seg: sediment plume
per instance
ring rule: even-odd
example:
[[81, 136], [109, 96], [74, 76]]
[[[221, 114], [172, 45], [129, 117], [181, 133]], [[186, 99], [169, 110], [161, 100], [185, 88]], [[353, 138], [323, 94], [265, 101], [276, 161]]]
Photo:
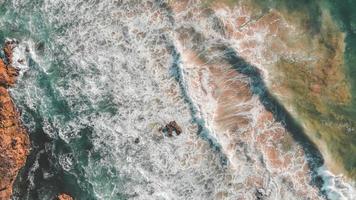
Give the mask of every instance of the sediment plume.
[[20, 169], [25, 165], [26, 159], [30, 149], [30, 143], [28, 134], [20, 119], [20, 115], [13, 102], [9, 92], [8, 88], [14, 85], [19, 74], [19, 70], [12, 66], [12, 60], [13, 58], [12, 51], [16, 44], [14, 41], [7, 41], [4, 48], [6, 58], [4, 60], [0, 59], [0, 200], [9, 200], [12, 194], [12, 186]]

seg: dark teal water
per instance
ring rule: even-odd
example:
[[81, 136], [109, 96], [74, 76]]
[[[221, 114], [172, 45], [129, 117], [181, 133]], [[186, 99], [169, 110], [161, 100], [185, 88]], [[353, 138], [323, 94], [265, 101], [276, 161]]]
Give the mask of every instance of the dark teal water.
[[[329, 0], [329, 5], [331, 10], [334, 17], [337, 21], [341, 28], [346, 34], [346, 38], [345, 40], [346, 46], [345, 57], [346, 67], [348, 79], [352, 86], [353, 100], [353, 106], [356, 105], [355, 99], [356, 83], [355, 76], [356, 78], [356, 19], [356, 2], [351, 0], [340, 0], [342, 1]], [[351, 117], [356, 117], [356, 109], [352, 106], [349, 111], [351, 111], [349, 115]]]
[[[70, 103], [58, 90], [59, 85], [64, 88], [69, 87], [62, 81], [77, 78], [81, 71], [68, 63], [68, 54], [64, 46], [57, 45], [54, 41], [54, 37], [60, 37], [67, 27], [72, 26], [71, 22], [60, 25], [50, 23], [46, 14], [42, 9], [45, 3], [41, 0], [32, 1], [4, 1], [0, 7], [1, 24], [0, 33], [0, 42], [4, 44], [5, 38], [15, 38], [26, 43], [36, 55], [42, 58], [41, 62], [35, 61], [32, 55], [27, 55], [28, 64], [31, 69], [24, 73], [13, 93], [16, 103], [23, 114], [22, 118], [29, 130], [32, 147], [31, 153], [24, 168], [15, 184], [13, 199], [51, 199], [63, 192], [69, 193], [77, 199], [98, 199], [93, 191], [93, 186], [86, 178], [88, 162], [100, 162], [101, 155], [99, 151], [93, 149], [93, 129], [90, 124], [85, 124], [76, 130], [69, 127], [64, 134], [70, 135], [72, 131], [76, 131], [77, 137], [68, 142], [58, 136], [60, 129], [55, 123], [65, 126], [74, 121], [79, 115], [78, 111], [73, 104], [85, 104], [88, 108], [80, 114], [95, 115], [99, 112], [115, 114], [115, 109], [106, 103], [104, 108], [99, 107], [95, 109], [91, 107], [86, 96], [79, 97]], [[100, 176], [104, 177], [116, 170], [106, 166], [98, 168]], [[70, 162], [75, 161], [70, 170], [60, 163], [64, 156]], [[114, 199], [124, 198], [119, 191]], [[113, 176], [111, 181], [116, 182]]]

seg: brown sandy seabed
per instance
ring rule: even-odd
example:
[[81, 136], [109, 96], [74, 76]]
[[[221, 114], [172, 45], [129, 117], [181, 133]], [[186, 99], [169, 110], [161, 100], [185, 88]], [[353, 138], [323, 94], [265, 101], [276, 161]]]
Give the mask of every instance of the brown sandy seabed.
[[[213, 4], [209, 8], [197, 6], [196, 2], [182, 1], [177, 2], [171, 1], [170, 5], [175, 21], [186, 21], [184, 26], [176, 27], [176, 46], [181, 56], [181, 66], [189, 93], [215, 136], [222, 146], [222, 150], [228, 157], [234, 170], [243, 172], [247, 186], [259, 186], [267, 179], [263, 174], [267, 172], [278, 182], [288, 182], [292, 187], [295, 194], [314, 199], [318, 198], [315, 188], [309, 185], [310, 179], [309, 168], [303, 150], [292, 138], [283, 125], [275, 121], [272, 114], [263, 107], [257, 96], [251, 94], [248, 77], [239, 73], [231, 67], [227, 61], [219, 60], [218, 52], [213, 48], [198, 48], [209, 43], [228, 43], [245, 60], [262, 71], [263, 78], [268, 88], [283, 104], [291, 114], [302, 121], [302, 125], [306, 133], [318, 147], [324, 158], [327, 167], [336, 174], [341, 173], [348, 174], [338, 156], [327, 147], [327, 141], [320, 140], [313, 132], [319, 129], [321, 125], [308, 119], [309, 115], [295, 102], [305, 100], [306, 104], [311, 102], [317, 111], [324, 114], [329, 114], [328, 104], [344, 105], [350, 102], [349, 86], [346, 82], [343, 69], [344, 35], [333, 22], [330, 15], [326, 10], [322, 12], [321, 34], [311, 36], [304, 22], [303, 13], [288, 13], [282, 10], [274, 10], [264, 11], [249, 1], [240, 1], [239, 6], [229, 7], [223, 4]], [[221, 31], [212, 31], [210, 15], [213, 11], [220, 24]], [[253, 160], [246, 161], [244, 148], [255, 155]], [[299, 91], [294, 87], [299, 84], [303, 87]], [[250, 165], [251, 173], [246, 169], [246, 165]], [[286, 190], [282, 185], [280, 191]]]

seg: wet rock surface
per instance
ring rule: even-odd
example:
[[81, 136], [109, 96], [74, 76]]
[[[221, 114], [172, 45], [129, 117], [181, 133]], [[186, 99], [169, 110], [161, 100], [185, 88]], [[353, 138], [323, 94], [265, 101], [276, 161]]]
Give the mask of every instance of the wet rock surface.
[[141, 141], [140, 140], [139, 138], [135, 138], [134, 143], [137, 144]]
[[[28, 153], [29, 155], [30, 144], [27, 132], [20, 119], [20, 115], [13, 102], [7, 88], [13, 86], [20, 71], [11, 66], [12, 60], [12, 51], [16, 44], [16, 41], [6, 41], [4, 49], [6, 59], [0, 59], [0, 200], [7, 200], [11, 198], [13, 184], [19, 171], [25, 164]], [[7, 64], [3, 61], [6, 60]]]
[[62, 194], [58, 196], [58, 200], [73, 200], [73, 199], [70, 195], [66, 194], [62, 193], [64, 194]]
[[176, 134], [176, 135], [180, 135], [182, 133], [182, 129], [181, 128], [177, 123], [176, 121], [172, 121], [170, 122], [165, 126], [160, 128], [160, 132], [161, 131], [165, 133], [167, 133], [168, 136], [171, 137], [173, 136], [173, 132], [177, 133]]

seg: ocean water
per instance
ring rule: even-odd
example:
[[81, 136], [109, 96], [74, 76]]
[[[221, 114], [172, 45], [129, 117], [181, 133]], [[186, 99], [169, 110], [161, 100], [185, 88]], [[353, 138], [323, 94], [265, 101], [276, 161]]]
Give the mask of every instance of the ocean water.
[[[174, 14], [165, 1], [117, 0], [90, 0], [84, 1], [62, 0], [2, 0], [0, 4], [0, 41], [13, 37], [21, 42], [15, 52], [15, 60], [25, 57], [26, 63], [14, 63], [22, 69], [17, 85], [10, 91], [21, 113], [24, 123], [28, 129], [32, 143], [32, 150], [25, 167], [21, 172], [15, 184], [13, 200], [41, 200], [52, 199], [60, 193], [67, 192], [77, 199], [241, 199], [256, 199], [256, 188], [246, 188], [244, 174], [259, 173], [264, 179], [262, 184], [269, 195], [266, 199], [305, 199], [295, 193], [284, 188], [298, 188], [280, 177], [275, 178], [269, 169], [255, 169], [253, 164], [247, 164], [237, 170], [230, 167], [232, 162], [224, 149], [224, 144], [214, 132], [208, 116], [202, 112], [198, 97], [190, 93], [189, 78], [189, 67], [184, 67], [179, 54], [180, 48], [177, 38], [184, 28], [194, 27], [198, 31], [205, 34], [205, 39], [197, 37], [185, 45], [196, 49], [214, 46], [216, 41], [227, 43], [224, 33], [213, 13], [207, 12], [207, 21], [192, 22]], [[351, 199], [356, 196], [354, 187], [328, 172], [317, 158], [311, 157], [301, 161], [302, 166], [314, 159], [318, 168], [319, 179], [320, 185], [311, 188], [310, 193], [317, 194], [323, 199]], [[353, 1], [328, 1], [334, 17], [347, 32], [346, 51], [350, 82], [355, 72], [353, 68], [356, 36], [356, 20], [352, 13], [356, 8]], [[174, 120], [183, 128], [183, 134], [177, 137], [168, 138], [157, 130], [168, 122]], [[256, 96], [252, 101], [258, 109], [263, 107]], [[244, 153], [257, 160], [261, 159], [252, 151]], [[278, 127], [285, 122], [277, 122]], [[250, 151], [247, 146], [243, 151]], [[238, 162], [245, 163], [241, 158]], [[134, 142], [139, 137], [139, 143]]]
[[[189, 107], [180, 96], [179, 86], [170, 72], [170, 67], [173, 63], [171, 35], [172, 23], [164, 6], [156, 2], [124, 1], [34, 1], [7, 1], [2, 4], [2, 37], [16, 38], [30, 50], [25, 55], [28, 59], [28, 70], [24, 71], [12, 93], [23, 114], [23, 119], [31, 134], [32, 151], [24, 171], [20, 175], [13, 199], [50, 199], [62, 192], [68, 192], [77, 199], [120, 199], [135, 198], [174, 199], [178, 196], [187, 198], [193, 196], [200, 198], [209, 198], [213, 185], [217, 185], [227, 176], [221, 163], [224, 159], [206, 142], [198, 141], [196, 134], [198, 127], [193, 123]], [[157, 129], [168, 120], [176, 120], [189, 133], [173, 139], [165, 141]], [[162, 19], [149, 20], [160, 11]], [[137, 137], [141, 140], [139, 144], [133, 143]], [[188, 159], [199, 160], [195, 164]], [[167, 98], [167, 93], [171, 93], [171, 98]], [[183, 159], [187, 160], [183, 164], [179, 161]], [[148, 134], [155, 130], [156, 135]]]

